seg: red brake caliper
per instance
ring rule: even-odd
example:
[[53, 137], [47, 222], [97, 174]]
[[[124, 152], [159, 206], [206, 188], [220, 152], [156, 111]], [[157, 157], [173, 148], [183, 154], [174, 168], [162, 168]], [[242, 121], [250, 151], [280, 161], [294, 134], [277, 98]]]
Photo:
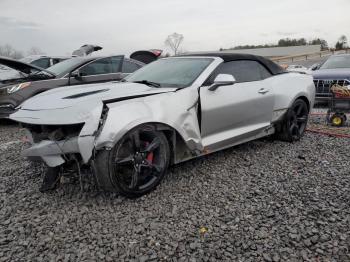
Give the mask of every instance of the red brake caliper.
[[153, 152], [150, 152], [147, 156], [147, 160], [149, 163], [153, 163]]
[[[150, 164], [153, 163], [153, 159], [154, 155], [153, 152], [152, 152], [148, 153], [148, 154], [146, 158], [147, 160]], [[146, 146], [150, 145], [149, 144], [149, 142], [146, 142]]]

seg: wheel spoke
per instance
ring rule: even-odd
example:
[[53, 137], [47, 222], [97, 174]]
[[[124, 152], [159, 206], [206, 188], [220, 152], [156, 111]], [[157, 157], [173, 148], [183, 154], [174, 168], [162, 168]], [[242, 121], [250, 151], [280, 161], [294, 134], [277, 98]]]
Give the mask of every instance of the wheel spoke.
[[296, 115], [299, 116], [300, 116], [301, 113], [303, 109], [303, 105], [301, 104], [300, 104], [297, 109], [296, 111]]
[[307, 117], [305, 116], [301, 116], [303, 117], [298, 117], [297, 120], [298, 123], [303, 123], [307, 122]]
[[142, 167], [150, 169], [153, 172], [154, 171], [158, 173], [160, 173], [162, 169], [163, 168], [159, 165], [152, 163], [150, 163], [150, 162], [146, 160], [146, 163], [141, 165], [143, 166]]
[[148, 145], [144, 151], [144, 152], [148, 153], [152, 152], [159, 147], [161, 142], [160, 141], [158, 137], [155, 137], [152, 142]]
[[132, 155], [125, 157], [121, 158], [117, 158], [116, 160], [116, 164], [120, 165], [130, 163], [134, 162], [133, 161], [133, 156]]
[[292, 124], [291, 122], [290, 131], [290, 132], [293, 136], [298, 135], [299, 135], [299, 129], [298, 125], [293, 122]]
[[138, 166], [137, 168], [136, 165], [134, 168], [134, 172], [133, 172], [131, 181], [130, 186], [131, 189], [135, 189], [137, 187], [138, 183], [139, 176], [140, 172], [140, 167]]
[[161, 172], [161, 166], [154, 164], [152, 165], [152, 169], [159, 173]]
[[133, 144], [133, 145], [135, 152], [139, 152], [140, 150], [140, 134], [138, 130], [136, 130], [136, 131], [132, 133], [131, 137]]

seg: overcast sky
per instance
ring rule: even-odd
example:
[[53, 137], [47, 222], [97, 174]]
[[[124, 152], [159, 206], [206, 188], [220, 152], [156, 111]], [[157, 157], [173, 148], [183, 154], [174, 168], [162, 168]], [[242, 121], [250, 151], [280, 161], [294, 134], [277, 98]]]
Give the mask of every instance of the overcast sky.
[[102, 0], [96, 1], [76, 0], [0, 0], [0, 45], [9, 44], [18, 50], [26, 51], [33, 46], [38, 47], [46, 53], [54, 55], [65, 55], [84, 44], [97, 44], [104, 47], [103, 54], [129, 54], [135, 50], [155, 48], [166, 49], [164, 41], [168, 34], [175, 32], [184, 34], [183, 51], [206, 51], [246, 44], [253, 44], [276, 43], [278, 39], [287, 37], [294, 38], [304, 37], [308, 39], [319, 37], [326, 39], [332, 46], [342, 33], [350, 39], [350, 0], [171, 0]]

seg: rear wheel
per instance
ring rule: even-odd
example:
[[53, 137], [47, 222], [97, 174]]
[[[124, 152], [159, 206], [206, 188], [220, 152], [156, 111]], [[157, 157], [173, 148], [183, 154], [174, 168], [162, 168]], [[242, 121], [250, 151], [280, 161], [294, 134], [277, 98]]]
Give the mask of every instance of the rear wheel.
[[297, 99], [293, 104], [288, 110], [284, 119], [277, 133], [277, 137], [281, 140], [291, 142], [300, 140], [305, 131], [307, 124], [308, 120], [309, 110], [307, 105], [305, 101], [301, 99]]
[[107, 190], [119, 191], [122, 194], [128, 197], [136, 197], [141, 196], [155, 189], [163, 178], [169, 165], [170, 153], [168, 141], [162, 132], [141, 127], [133, 130], [128, 133], [109, 151], [103, 151], [97, 158], [97, 169], [96, 176], [102, 187]]

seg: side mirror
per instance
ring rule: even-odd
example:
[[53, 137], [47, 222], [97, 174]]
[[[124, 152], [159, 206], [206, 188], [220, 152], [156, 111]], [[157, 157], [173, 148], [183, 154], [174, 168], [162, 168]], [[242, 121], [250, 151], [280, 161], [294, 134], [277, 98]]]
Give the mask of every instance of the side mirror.
[[215, 79], [213, 84], [210, 86], [208, 90], [213, 91], [215, 91], [218, 87], [223, 86], [232, 85], [236, 83], [236, 81], [234, 77], [232, 75], [228, 74], [219, 74]]
[[320, 64], [313, 64], [310, 68], [310, 70], [314, 71], [319, 69]]
[[70, 77], [74, 77], [76, 79], [81, 79], [82, 77], [82, 75], [80, 71], [78, 70], [76, 70], [70, 73]]

